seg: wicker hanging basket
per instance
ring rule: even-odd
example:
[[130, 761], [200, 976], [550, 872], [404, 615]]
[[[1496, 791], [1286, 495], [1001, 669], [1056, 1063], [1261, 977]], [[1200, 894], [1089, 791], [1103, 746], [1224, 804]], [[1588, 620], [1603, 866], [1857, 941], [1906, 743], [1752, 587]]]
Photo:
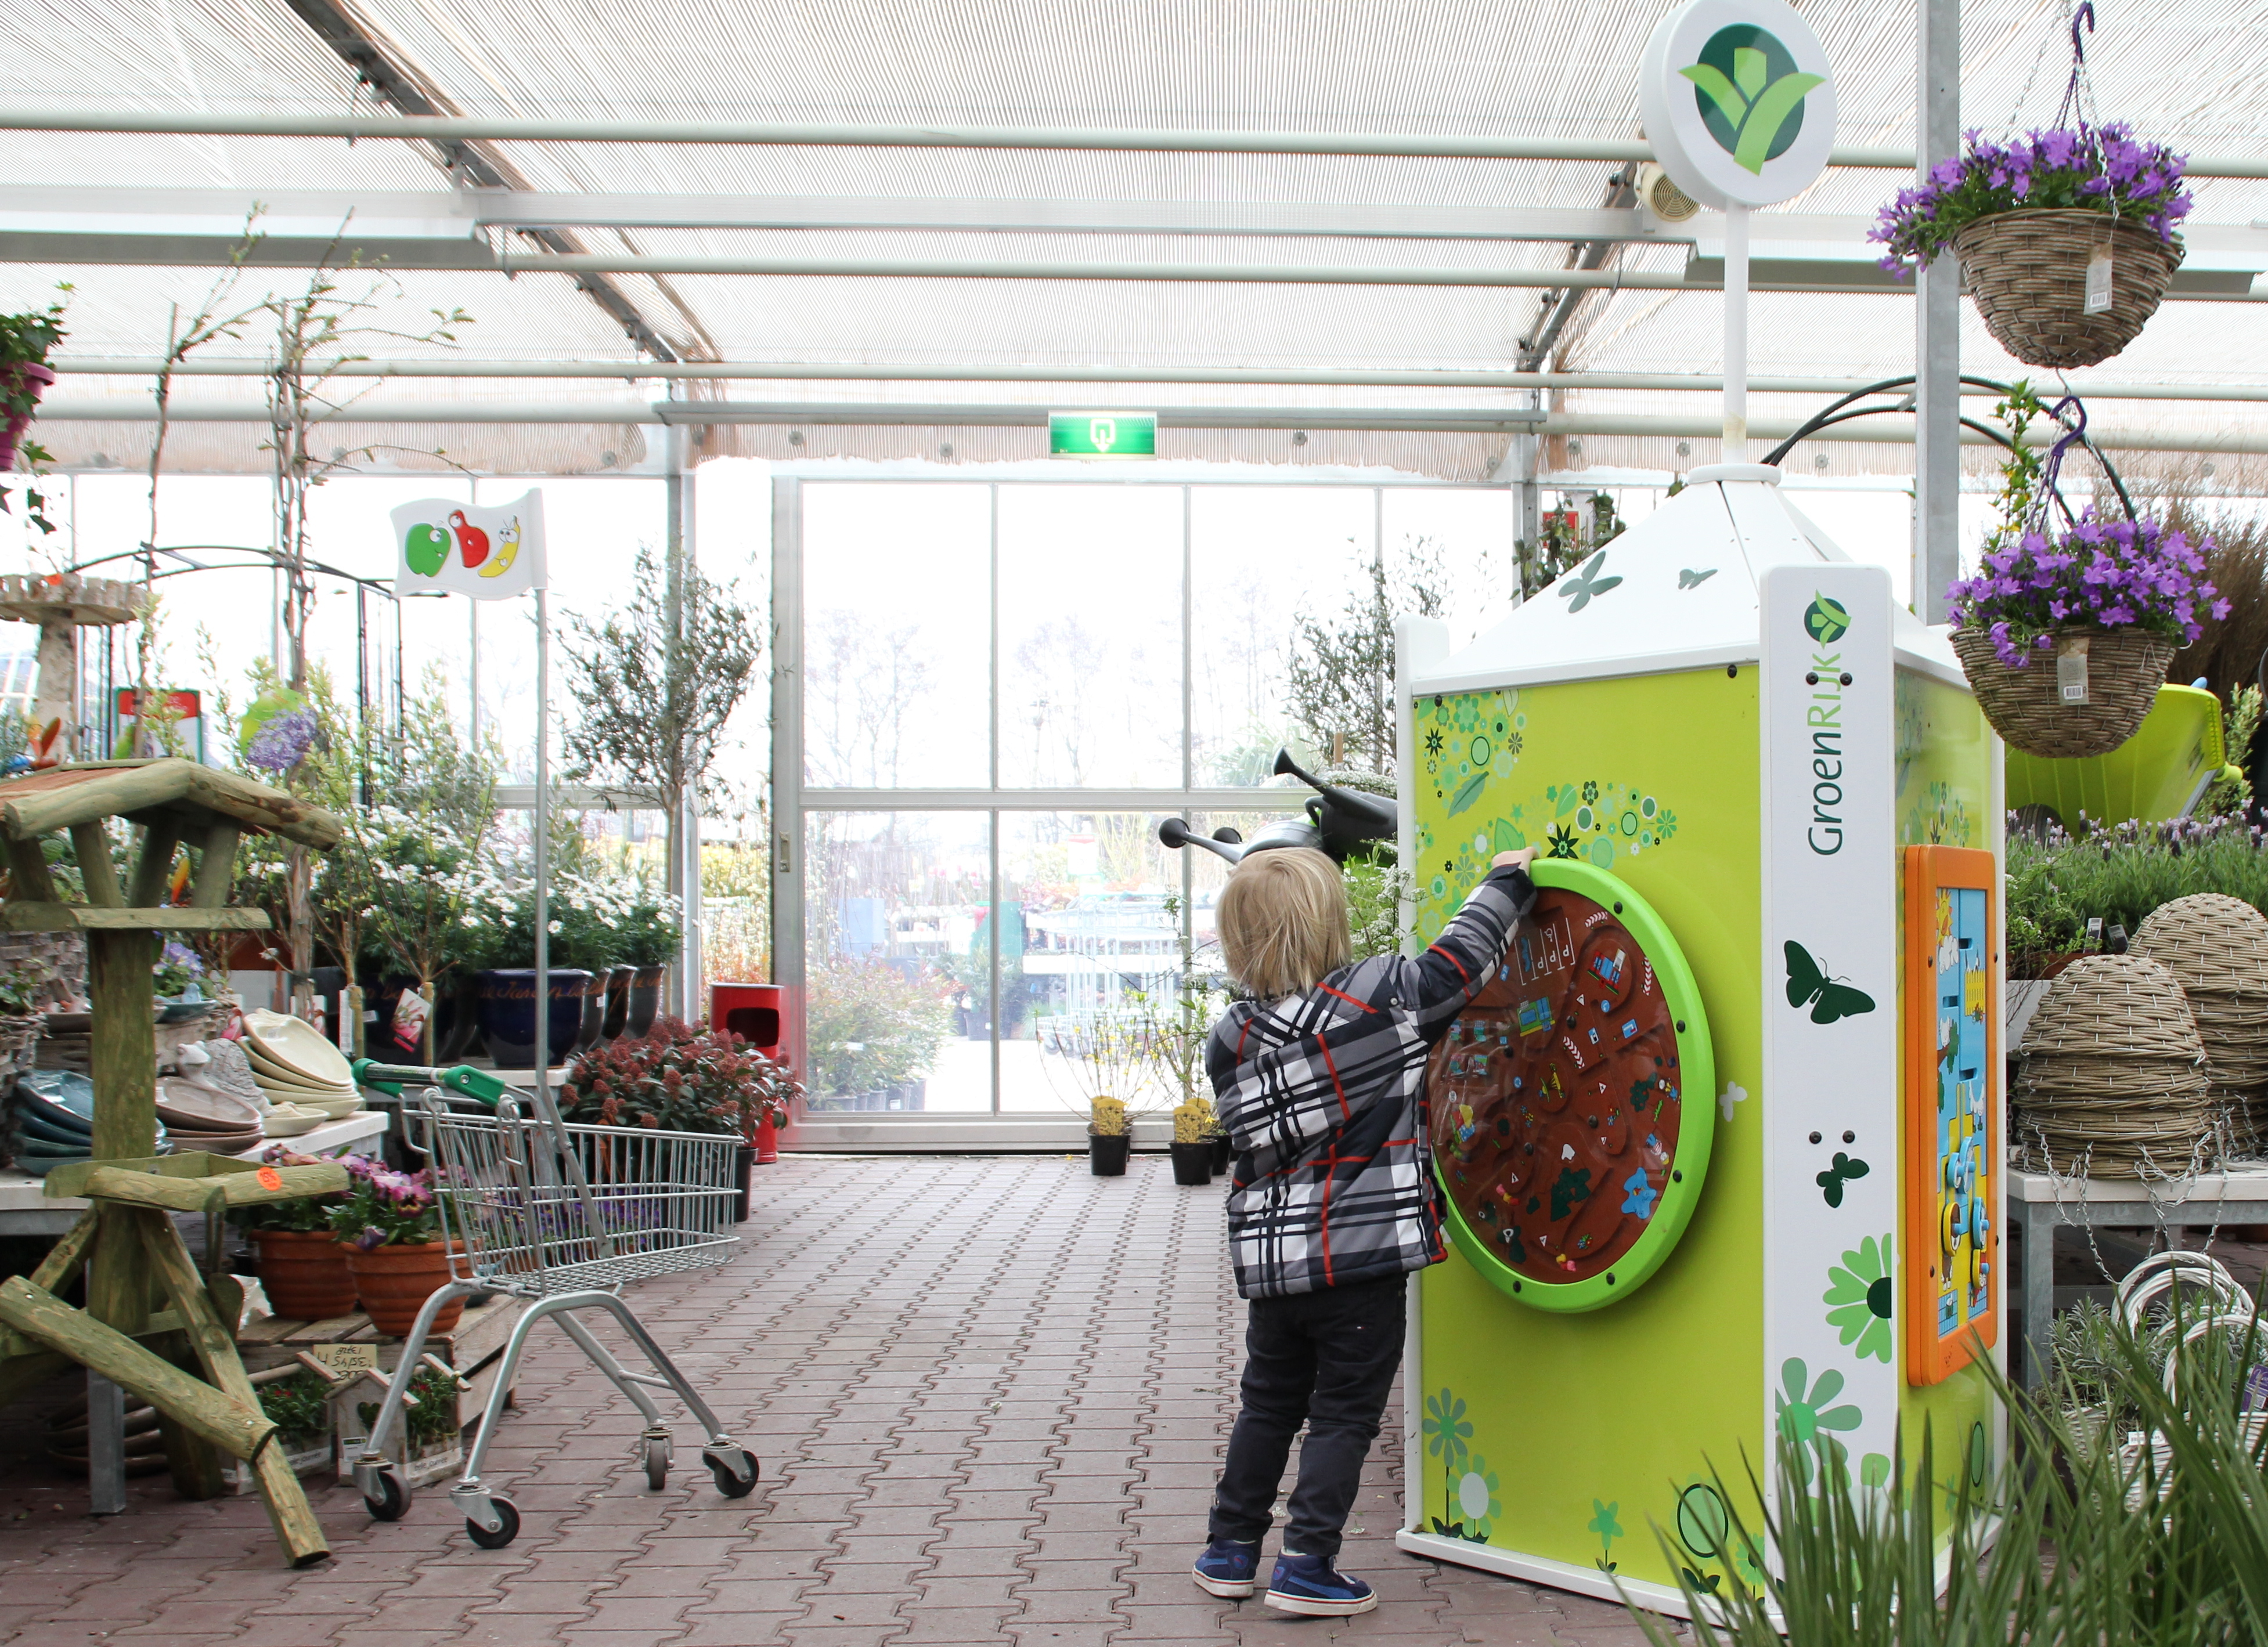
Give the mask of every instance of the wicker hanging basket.
[[[2014, 670], [2001, 663], [1984, 629], [1972, 623], [1953, 632], [1950, 638], [1982, 710], [2009, 746], [2043, 758], [2080, 758], [2107, 754], [2131, 738], [2152, 709], [2176, 649], [2171, 642], [2152, 632], [2080, 629], [2054, 631], [2055, 644], [2034, 651], [2025, 667]], [[2056, 660], [2071, 640], [2088, 642], [2087, 702], [2066, 704], [2060, 698]]]
[[[1952, 240], [1969, 290], [1989, 332], [2011, 356], [2026, 364], [2050, 369], [2089, 366], [2117, 355], [2136, 337], [2160, 305], [2183, 255], [2179, 244], [2169, 246], [2142, 224], [2091, 210], [2058, 209], [2014, 210], [1981, 218], [1955, 232]], [[2107, 312], [2086, 312], [2087, 268], [2091, 257], [2102, 249], [2112, 254], [2111, 304]]]
[[2214, 893], [2178, 898], [2157, 908], [2142, 923], [2133, 939], [2133, 951], [2165, 966], [2180, 982], [2198, 1024], [2205, 1051], [2212, 1098], [2257, 1133], [2268, 1121], [2268, 917], [2241, 900]]
[[2084, 955], [2059, 973], [2026, 1028], [2023, 1068], [2017, 1085], [2015, 1130], [2021, 1146], [2051, 1169], [2100, 1177], [2152, 1172], [2178, 1174], [2214, 1153], [2220, 1114], [2208, 1091], [2203, 1046], [2178, 981], [2158, 962], [2132, 955]]

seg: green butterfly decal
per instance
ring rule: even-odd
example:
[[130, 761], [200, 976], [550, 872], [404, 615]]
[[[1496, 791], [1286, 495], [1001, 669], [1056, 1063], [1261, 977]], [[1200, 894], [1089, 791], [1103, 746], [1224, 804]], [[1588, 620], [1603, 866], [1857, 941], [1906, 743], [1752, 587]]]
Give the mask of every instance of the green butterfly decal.
[[1733, 52], [1734, 71], [1729, 78], [1719, 69], [1704, 62], [1677, 71], [1695, 84], [1734, 135], [1735, 142], [1725, 144], [1738, 165], [1758, 176], [1785, 124], [1794, 115], [1810, 90], [1824, 83], [1824, 76], [1798, 71], [1769, 81], [1766, 53], [1753, 47], [1740, 47]]
[[1799, 943], [1788, 939], [1784, 947], [1787, 972], [1786, 997], [1792, 1007], [1810, 1006], [1812, 1022], [1825, 1025], [1875, 1010], [1876, 1003], [1870, 995], [1830, 978], [1822, 965]]
[[1680, 569], [1678, 585], [1681, 591], [1696, 588], [1716, 574], [1717, 569], [1712, 568], [1696, 571], [1690, 569]]
[[1822, 1190], [1826, 1204], [1831, 1208], [1839, 1208], [1843, 1203], [1845, 1184], [1869, 1175], [1870, 1165], [1860, 1158], [1852, 1157], [1842, 1151], [1836, 1151], [1830, 1168], [1815, 1175], [1815, 1181]]
[[1618, 586], [1624, 581], [1620, 576], [1602, 578], [1597, 577], [1606, 557], [1606, 551], [1602, 550], [1580, 571], [1562, 579], [1557, 592], [1564, 598], [1572, 597], [1569, 608], [1571, 614], [1581, 611], [1594, 597], [1602, 595]]

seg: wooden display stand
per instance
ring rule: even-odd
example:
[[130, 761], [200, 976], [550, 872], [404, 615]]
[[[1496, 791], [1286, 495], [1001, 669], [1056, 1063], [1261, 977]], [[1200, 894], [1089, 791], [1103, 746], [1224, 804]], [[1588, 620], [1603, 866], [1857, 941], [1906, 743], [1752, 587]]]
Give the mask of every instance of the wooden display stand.
[[[240, 1290], [225, 1276], [201, 1277], [170, 1216], [340, 1192], [347, 1187], [344, 1168], [331, 1165], [276, 1169], [195, 1152], [156, 1158], [155, 1069], [151, 979], [162, 930], [263, 930], [266, 912], [228, 906], [236, 849], [245, 832], [272, 832], [319, 849], [336, 844], [342, 827], [328, 813], [276, 790], [181, 759], [67, 765], [0, 784], [0, 836], [11, 879], [0, 930], [84, 932], [88, 945], [94, 1159], [48, 1175], [48, 1196], [84, 1195], [94, 1202], [32, 1277], [0, 1282], [0, 1401], [77, 1362], [139, 1397], [164, 1415], [175, 1485], [194, 1497], [218, 1492], [219, 1452], [251, 1461], [279, 1540], [293, 1564], [305, 1565], [328, 1554], [303, 1490], [284, 1462], [234, 1345]], [[68, 832], [85, 891], [84, 903], [60, 900], [41, 848], [44, 836]], [[116, 815], [140, 827], [140, 846], [129, 887], [122, 889], [111, 859], [107, 820]], [[201, 851], [186, 906], [165, 905], [176, 857], [186, 843]], [[182, 1334], [204, 1377], [194, 1378], [137, 1340]], [[55, 1294], [85, 1268], [86, 1308], [71, 1310]]]

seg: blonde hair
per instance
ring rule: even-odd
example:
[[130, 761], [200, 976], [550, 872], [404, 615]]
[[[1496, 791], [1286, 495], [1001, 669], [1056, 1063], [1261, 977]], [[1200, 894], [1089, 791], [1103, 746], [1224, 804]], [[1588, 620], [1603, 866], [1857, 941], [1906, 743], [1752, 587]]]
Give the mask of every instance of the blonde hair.
[[1216, 906], [1216, 924], [1229, 972], [1250, 995], [1263, 1000], [1304, 992], [1350, 961], [1349, 913], [1339, 867], [1322, 851], [1300, 847], [1265, 849], [1243, 860], [1231, 874]]

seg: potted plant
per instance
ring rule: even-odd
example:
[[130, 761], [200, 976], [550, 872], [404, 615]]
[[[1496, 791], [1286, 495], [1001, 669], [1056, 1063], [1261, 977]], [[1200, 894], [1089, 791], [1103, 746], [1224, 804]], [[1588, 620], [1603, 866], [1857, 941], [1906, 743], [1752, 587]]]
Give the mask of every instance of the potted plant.
[[1090, 1170], [1094, 1176], [1123, 1176], [1130, 1151], [1130, 1121], [1125, 1102], [1109, 1096], [1099, 1096], [1089, 1100], [1089, 1128]]
[[570, 1065], [560, 1091], [563, 1117], [580, 1123], [736, 1136], [736, 1223], [747, 1217], [758, 1129], [784, 1123], [790, 1100], [802, 1090], [784, 1066], [755, 1049], [745, 1038], [728, 1032], [701, 1032], [676, 1018], [663, 1018], [646, 1039], [613, 1042], [582, 1055]]
[[1213, 1173], [1214, 1141], [1218, 1132], [1218, 1119], [1209, 1100], [1195, 1094], [1174, 1108], [1174, 1137], [1170, 1149], [1174, 1179], [1177, 1185], [1192, 1186], [1210, 1183]]
[[[262, 1413], [277, 1426], [276, 1445], [292, 1473], [303, 1474], [332, 1464], [334, 1458], [334, 1425], [330, 1399], [334, 1387], [329, 1379], [305, 1367], [277, 1368], [254, 1377]], [[245, 1462], [232, 1460], [222, 1470], [223, 1483], [232, 1492], [256, 1491], [254, 1473]]]
[[953, 1027], [950, 981], [940, 982], [924, 971], [909, 971], [883, 958], [835, 958], [815, 971], [807, 991], [806, 1033], [810, 1048], [813, 1096], [807, 1108], [829, 1111], [920, 1107], [919, 1084], [933, 1065]]
[[1056, 1014], [1039, 1020], [1036, 1026], [1043, 1072], [1060, 1093], [1067, 1090], [1087, 1111], [1091, 1170], [1097, 1176], [1123, 1176], [1130, 1152], [1131, 1122], [1146, 1099], [1152, 1043], [1147, 1009], [1138, 1004], [1130, 1008]]
[[2213, 540], [2192, 545], [2185, 534], [2151, 518], [2105, 519], [2092, 511], [2056, 521], [2054, 475], [2023, 444], [2026, 424], [2043, 408], [2021, 385], [2001, 408], [2015, 432], [2014, 451], [2003, 467], [2003, 524], [1987, 540], [1978, 576], [1950, 585], [1952, 643], [1985, 717], [2010, 746], [2036, 756], [2065, 758], [2102, 754], [2124, 743], [2147, 717], [2176, 647], [2198, 639], [2205, 615], [2225, 616], [2230, 607], [2206, 575]]
[[[24, 440], [44, 389], [54, 383], [56, 374], [45, 364], [49, 353], [66, 334], [62, 323], [64, 305], [59, 300], [44, 310], [0, 316], [0, 474], [14, 470], [20, 451], [36, 474], [50, 457], [42, 448]], [[26, 488], [27, 517], [45, 533], [54, 529], [45, 516], [45, 496]], [[6, 492], [0, 489], [0, 509], [6, 508]], [[58, 289], [68, 294], [68, 285]]]
[[629, 983], [622, 1033], [635, 1038], [649, 1033], [659, 1007], [669, 965], [679, 952], [681, 938], [677, 898], [672, 896], [657, 899], [637, 898], [620, 924], [617, 960], [634, 970]]
[[[451, 1280], [450, 1254], [463, 1250], [462, 1242], [445, 1242], [438, 1200], [431, 1169], [406, 1174], [364, 1158], [350, 1155], [343, 1163], [350, 1176], [350, 1188], [329, 1214], [330, 1228], [346, 1248], [348, 1264], [362, 1306], [379, 1331], [393, 1337], [406, 1336], [427, 1298]], [[458, 1298], [438, 1313], [431, 1331], [443, 1334], [455, 1327], [465, 1305]]]
[[[412, 1372], [407, 1393], [416, 1405], [404, 1404], [401, 1421], [405, 1432], [401, 1467], [404, 1485], [415, 1489], [459, 1474], [463, 1460], [459, 1396], [470, 1386], [465, 1380], [426, 1364]], [[371, 1442], [366, 1434], [377, 1418], [381, 1402], [360, 1400], [355, 1406], [364, 1437], [357, 1439], [357, 1452]]]
[[[291, 1201], [246, 1205], [230, 1210], [229, 1224], [248, 1234], [257, 1255], [258, 1274], [274, 1314], [285, 1319], [309, 1321], [328, 1320], [354, 1313], [358, 1296], [347, 1253], [330, 1221], [341, 1204], [337, 1197], [310, 1197]], [[318, 1159], [275, 1146], [263, 1152], [263, 1159], [270, 1165], [311, 1165]]]
[[1951, 249], [1988, 331], [2014, 357], [2043, 368], [2064, 369], [2095, 364], [2124, 349], [2154, 312], [2183, 254], [2177, 226], [2192, 204], [2183, 178], [2184, 159], [2161, 145], [2136, 140], [2126, 127], [2082, 124], [2075, 129], [2037, 130], [2006, 145], [1970, 132], [1962, 155], [1940, 162], [1920, 186], [1902, 190], [1881, 212], [1870, 237], [1885, 246], [1884, 267], [1902, 275]]

